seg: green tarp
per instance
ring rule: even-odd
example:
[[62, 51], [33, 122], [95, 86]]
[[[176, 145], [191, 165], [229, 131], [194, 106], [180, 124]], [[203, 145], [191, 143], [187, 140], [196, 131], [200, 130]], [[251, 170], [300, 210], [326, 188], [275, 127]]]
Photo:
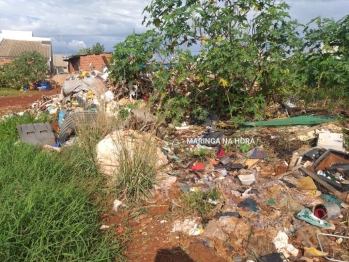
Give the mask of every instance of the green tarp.
[[286, 118], [278, 119], [274, 119], [266, 121], [250, 122], [245, 122], [241, 125], [246, 126], [281, 126], [302, 125], [310, 125], [308, 126], [329, 122], [335, 121], [336, 119], [337, 118], [326, 116], [299, 116], [295, 117]]

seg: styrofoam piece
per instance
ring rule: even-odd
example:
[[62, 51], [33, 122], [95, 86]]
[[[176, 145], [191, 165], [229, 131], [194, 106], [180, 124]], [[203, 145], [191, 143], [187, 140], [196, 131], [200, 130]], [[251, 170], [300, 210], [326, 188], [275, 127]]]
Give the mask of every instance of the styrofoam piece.
[[345, 150], [343, 146], [343, 134], [337, 133], [319, 133], [318, 141], [317, 143], [317, 147], [328, 149], [332, 149], [344, 152]]

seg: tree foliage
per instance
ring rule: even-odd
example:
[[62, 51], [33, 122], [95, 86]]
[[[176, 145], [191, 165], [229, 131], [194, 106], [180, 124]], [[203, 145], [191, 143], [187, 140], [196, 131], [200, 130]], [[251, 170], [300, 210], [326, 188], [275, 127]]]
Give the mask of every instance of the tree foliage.
[[37, 52], [33, 51], [24, 53], [19, 57], [15, 59], [12, 63], [5, 64], [0, 70], [0, 86], [3, 87], [14, 88], [19, 89], [25, 86], [29, 87], [29, 85], [37, 82], [45, 80], [48, 70], [47, 59]]
[[77, 55], [88, 55], [92, 54], [91, 49], [89, 48], [84, 48], [80, 49], [77, 53]]
[[321, 88], [331, 87], [340, 85], [344, 86], [342, 96], [349, 91], [349, 82], [349, 16], [348, 15], [336, 22], [332, 19], [322, 19], [320, 16], [314, 19], [304, 28], [305, 39], [303, 49], [304, 50], [303, 55], [300, 59], [302, 71], [307, 77], [307, 86]]
[[[142, 35], [134, 35], [127, 37], [125, 41], [116, 45], [113, 59], [115, 63], [113, 74], [126, 82], [135, 78], [140, 71], [140, 65], [150, 61], [156, 53], [156, 62], [163, 55], [172, 66], [167, 68], [161, 67], [152, 76], [155, 90], [166, 91], [164, 101], [170, 102], [178, 108], [187, 110], [210, 109], [233, 118], [239, 115], [263, 118], [260, 112], [266, 101], [271, 99], [278, 100], [304, 89], [304, 85], [325, 87], [331, 84], [345, 84], [348, 79], [348, 16], [337, 22], [327, 19], [322, 20], [317, 17], [317, 28], [309, 24], [305, 26], [292, 19], [288, 13], [289, 7], [285, 2], [276, 3], [272, 0], [153, 0], [144, 10], [145, 15], [143, 23], [153, 29]], [[167, 114], [180, 112], [172, 108]], [[194, 55], [190, 50], [201, 50]], [[152, 56], [148, 57], [149, 52]]]
[[98, 41], [96, 44], [92, 46], [91, 51], [92, 54], [96, 54], [97, 55], [104, 53], [105, 51], [104, 45], [101, 45]]
[[80, 49], [77, 53], [77, 55], [89, 55], [93, 54], [98, 55], [104, 53], [105, 51], [104, 45], [103, 45], [98, 42], [91, 47], [93, 48], [84, 48]]
[[142, 67], [145, 68], [148, 62], [155, 62], [155, 55], [159, 50], [161, 42], [161, 37], [160, 39], [154, 30], [149, 30], [142, 34], [138, 34], [134, 33], [126, 37], [125, 41], [119, 43], [114, 46], [113, 61], [112, 65], [110, 69], [111, 73], [120, 81], [126, 80], [128, 81], [132, 81], [136, 78]]

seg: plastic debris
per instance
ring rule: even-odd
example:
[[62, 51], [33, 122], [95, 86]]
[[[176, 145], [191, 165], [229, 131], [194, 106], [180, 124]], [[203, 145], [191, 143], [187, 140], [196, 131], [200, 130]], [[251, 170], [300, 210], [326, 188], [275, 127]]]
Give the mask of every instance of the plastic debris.
[[317, 226], [323, 228], [330, 229], [334, 227], [334, 225], [332, 225], [326, 221], [318, 218], [308, 209], [304, 209], [297, 214], [297, 218], [315, 226]]
[[252, 159], [263, 159], [268, 157], [268, 153], [264, 150], [258, 147], [255, 148], [246, 153], [247, 157], [248, 157]]
[[119, 206], [124, 206], [124, 205], [120, 200], [116, 199], [115, 199], [113, 203], [113, 209], [116, 213], [118, 210]]
[[297, 256], [299, 252], [300, 251], [293, 246], [293, 245], [288, 243], [288, 237], [286, 233], [281, 231], [280, 230], [277, 234], [277, 235], [273, 240], [273, 242], [277, 251], [283, 253], [285, 256], [287, 258], [291, 256]]
[[323, 257], [329, 255], [327, 254], [329, 253], [320, 251], [313, 247], [304, 247], [305, 252], [304, 253], [305, 257], [306, 256]]
[[189, 234], [190, 230], [191, 230], [194, 228], [198, 228], [198, 222], [199, 218], [195, 218], [193, 219], [186, 219], [183, 221], [178, 220], [174, 221], [173, 227], [171, 231], [172, 232], [182, 232], [188, 234]]

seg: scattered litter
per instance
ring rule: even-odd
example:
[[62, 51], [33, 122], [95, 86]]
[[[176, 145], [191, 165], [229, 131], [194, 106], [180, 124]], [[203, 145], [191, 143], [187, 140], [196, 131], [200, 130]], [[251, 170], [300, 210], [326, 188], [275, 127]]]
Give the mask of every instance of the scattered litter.
[[297, 218], [315, 226], [317, 226], [326, 229], [333, 229], [334, 225], [332, 225], [326, 221], [318, 218], [308, 209], [304, 209], [297, 214]]
[[199, 218], [196, 218], [192, 219], [185, 219], [184, 221], [180, 221], [178, 220], [174, 221], [173, 227], [171, 231], [172, 232], [182, 232], [188, 234], [189, 234], [190, 230], [191, 230], [194, 228], [198, 228], [198, 224]]
[[214, 240], [216, 238], [221, 240], [224, 241], [228, 238], [227, 234], [225, 234], [220, 225], [218, 221], [210, 220], [209, 222], [204, 229], [204, 231], [202, 235], [200, 236], [204, 239]]
[[329, 202], [325, 202], [325, 203], [314, 206], [313, 211], [314, 215], [318, 218], [321, 219], [325, 219], [332, 220], [338, 217], [339, 217], [340, 213], [341, 213], [340, 206], [339, 206], [335, 203]]
[[[240, 261], [246, 258], [240, 256], [247, 242], [249, 249], [259, 251], [265, 246], [274, 244], [276, 249], [266, 249], [263, 254], [257, 253], [254, 259], [260, 258], [264, 261], [284, 261], [292, 256], [297, 257], [300, 249], [304, 249], [304, 256], [328, 257], [329, 250], [323, 251], [319, 240], [320, 250], [315, 240], [322, 229], [336, 229], [340, 233], [330, 245], [341, 245], [346, 241], [345, 232], [347, 225], [345, 219], [349, 201], [349, 155], [344, 152], [343, 135], [340, 128], [335, 128], [334, 124], [316, 125], [335, 120], [331, 117], [313, 116], [301, 116], [257, 122], [244, 123], [243, 126], [271, 126], [255, 130], [226, 130], [223, 124], [212, 118], [201, 126], [189, 126], [185, 121], [181, 125], [168, 128], [166, 135], [160, 138], [145, 132], [136, 131], [129, 127], [112, 132], [99, 142], [96, 148], [98, 164], [102, 173], [116, 178], [119, 166], [117, 156], [122, 148], [134, 155], [137, 144], [146, 141], [154, 141], [154, 157], [156, 165], [156, 183], [153, 187], [155, 201], [169, 201], [172, 208], [183, 207], [172, 198], [175, 186], [182, 195], [192, 192], [205, 193], [217, 188], [221, 194], [219, 198], [209, 197], [198, 199], [214, 210], [206, 221], [196, 218], [174, 221], [171, 232], [180, 232], [198, 239], [204, 246], [214, 248], [220, 256], [229, 254], [229, 260]], [[128, 105], [136, 105], [136, 100], [126, 98], [116, 101], [117, 93], [107, 87], [100, 77], [88, 77], [86, 72], [79, 76], [67, 79], [59, 96], [43, 97], [32, 105], [24, 112], [3, 117], [15, 117], [32, 112], [38, 114], [44, 112], [57, 117], [58, 127], [52, 127], [47, 123], [42, 123], [47, 130], [36, 136], [37, 130], [26, 132], [24, 126], [17, 127], [21, 140], [43, 145], [43, 150], [52, 151], [61, 151], [61, 146], [74, 145], [76, 124], [79, 117], [87, 124], [94, 123], [100, 110], [105, 110], [108, 116], [117, 118], [120, 108], [124, 108], [126, 113], [144, 124], [151, 123], [156, 119], [144, 103], [137, 109], [131, 109]], [[254, 137], [258, 142], [268, 140], [273, 148], [258, 146], [236, 147], [223, 146], [222, 142], [237, 139], [228, 137], [233, 135], [241, 135], [240, 141], [248, 141], [247, 137]], [[286, 103], [287, 112], [290, 116], [297, 109], [299, 101], [289, 99]], [[288, 126], [291, 135], [283, 136], [275, 126]], [[119, 199], [113, 201], [113, 211], [120, 211], [120, 206], [125, 206]], [[307, 144], [317, 144], [311, 149], [309, 145], [300, 147], [300, 141], [307, 141]], [[160, 220], [163, 229], [167, 228], [168, 220]], [[278, 144], [283, 141], [293, 141], [282, 148]], [[149, 232], [138, 231], [142, 236], [152, 235], [149, 226]], [[340, 254], [335, 258], [341, 258], [345, 261], [348, 254]], [[122, 233], [126, 229], [118, 225], [117, 232]], [[101, 225], [100, 230], [108, 229], [109, 225]], [[300, 240], [293, 245], [288, 241]], [[295, 236], [289, 239], [288, 234]]]
[[304, 247], [305, 252], [304, 253], [305, 256], [318, 257], [324, 257], [328, 255], [328, 253], [320, 251], [313, 247]]
[[253, 174], [249, 174], [247, 175], [238, 175], [238, 177], [240, 180], [243, 186], [244, 185], [250, 185], [254, 183], [255, 181], [255, 175]]
[[28, 144], [37, 145], [49, 145], [53, 146], [56, 142], [52, 127], [49, 123], [37, 123], [33, 124], [22, 124], [17, 126], [17, 128], [21, 141]]
[[299, 252], [300, 251], [293, 246], [293, 245], [288, 243], [288, 237], [286, 233], [281, 231], [280, 230], [277, 234], [277, 235], [273, 240], [273, 242], [277, 251], [281, 253], [287, 258], [288, 258], [291, 256], [297, 256]]
[[118, 210], [119, 206], [125, 206], [120, 200], [116, 199], [115, 199], [113, 203], [113, 209], [116, 213]]
[[268, 153], [264, 150], [260, 148], [257, 147], [246, 153], [247, 157], [248, 157], [252, 159], [263, 159], [268, 157]]
[[203, 231], [202, 227], [198, 227], [197, 225], [197, 223], [194, 227], [189, 230], [188, 235], [191, 236], [196, 236], [200, 235]]

